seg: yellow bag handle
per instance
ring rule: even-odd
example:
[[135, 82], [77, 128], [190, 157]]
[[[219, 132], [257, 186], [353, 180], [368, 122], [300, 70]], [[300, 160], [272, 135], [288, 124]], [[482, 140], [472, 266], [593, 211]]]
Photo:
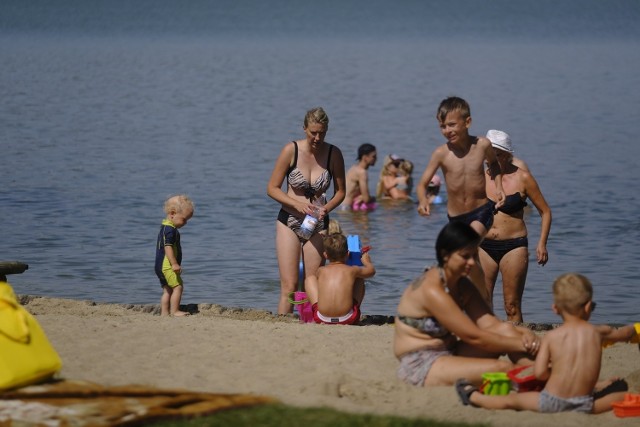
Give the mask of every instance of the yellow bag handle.
[[[28, 343], [30, 340], [30, 334], [28, 321], [23, 308], [18, 304], [17, 300], [13, 297], [13, 293], [7, 295], [7, 292], [0, 292], [0, 333], [12, 340], [22, 343]], [[0, 291], [4, 291], [3, 287], [0, 287]]]

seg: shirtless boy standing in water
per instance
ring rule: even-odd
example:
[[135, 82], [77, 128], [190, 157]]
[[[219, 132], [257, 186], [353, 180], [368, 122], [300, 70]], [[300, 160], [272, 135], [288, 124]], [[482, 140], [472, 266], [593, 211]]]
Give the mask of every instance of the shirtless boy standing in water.
[[[488, 139], [469, 135], [468, 131], [471, 123], [470, 107], [466, 101], [457, 97], [450, 97], [441, 102], [437, 114], [441, 131], [447, 142], [435, 149], [416, 189], [419, 202], [418, 213], [424, 216], [430, 215], [430, 208], [426, 192], [427, 185], [440, 167], [444, 175], [448, 197], [447, 208], [450, 221], [457, 220], [467, 223], [481, 236], [485, 236], [493, 221], [493, 210], [504, 203], [505, 197], [502, 185], [502, 176], [496, 156]], [[491, 175], [495, 181], [497, 189], [497, 201], [494, 205], [486, 196], [484, 165], [485, 159], [489, 167]]]
[[[463, 99], [456, 97], [448, 97], [441, 102], [436, 115], [442, 134], [448, 141], [435, 149], [416, 189], [418, 200], [418, 214], [425, 216], [430, 215], [430, 206], [426, 191], [428, 184], [439, 168], [443, 171], [448, 196], [447, 207], [449, 221], [461, 221], [469, 225], [483, 238], [491, 227], [495, 209], [502, 206], [505, 200], [500, 167], [490, 141], [486, 138], [473, 136], [468, 133], [472, 120], [468, 103]], [[484, 274], [478, 259], [468, 276], [478, 289], [489, 307], [493, 308], [493, 301], [484, 284]], [[496, 185], [496, 202], [489, 200], [486, 193], [484, 164], [486, 159], [490, 174]]]
[[358, 148], [358, 162], [349, 169], [346, 174], [346, 195], [340, 209], [367, 210], [372, 210], [369, 208], [374, 206], [375, 198], [369, 193], [368, 182], [368, 168], [375, 165], [377, 158], [376, 147], [371, 144], [365, 143]]

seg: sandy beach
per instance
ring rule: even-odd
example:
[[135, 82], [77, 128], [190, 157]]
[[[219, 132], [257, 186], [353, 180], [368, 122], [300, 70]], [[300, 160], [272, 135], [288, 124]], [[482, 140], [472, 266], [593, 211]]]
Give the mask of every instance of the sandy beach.
[[[389, 324], [360, 326], [330, 326], [301, 324], [291, 318], [279, 318], [266, 311], [227, 308], [215, 305], [197, 305], [197, 314], [182, 319], [157, 316], [157, 306], [134, 306], [23, 296], [22, 303], [38, 319], [63, 361], [62, 378], [95, 382], [104, 385], [125, 385], [134, 384], [220, 393], [248, 393], [273, 397], [287, 404], [299, 406], [325, 406], [351, 412], [384, 414], [452, 421], [486, 422], [494, 426], [539, 426], [544, 424], [570, 426], [636, 426], [639, 418], [618, 418], [611, 412], [599, 415], [569, 413], [545, 415], [528, 412], [494, 411], [465, 407], [459, 402], [453, 387], [418, 388], [402, 384], [395, 376], [397, 362], [392, 352], [393, 326]], [[632, 392], [640, 392], [640, 353], [636, 345], [618, 344], [604, 350], [601, 378], [619, 376], [627, 378]]]

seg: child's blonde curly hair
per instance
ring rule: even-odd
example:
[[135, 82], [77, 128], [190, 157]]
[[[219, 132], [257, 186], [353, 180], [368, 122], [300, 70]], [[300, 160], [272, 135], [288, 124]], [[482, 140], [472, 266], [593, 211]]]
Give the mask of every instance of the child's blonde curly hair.
[[181, 213], [187, 210], [194, 211], [194, 204], [192, 200], [188, 196], [184, 194], [179, 194], [171, 196], [165, 200], [164, 205], [164, 211], [167, 215], [173, 212]]
[[571, 314], [575, 314], [587, 303], [592, 300], [593, 292], [593, 288], [591, 283], [585, 276], [578, 273], [565, 273], [557, 278], [553, 284], [553, 289], [554, 303], [559, 310], [565, 311]]

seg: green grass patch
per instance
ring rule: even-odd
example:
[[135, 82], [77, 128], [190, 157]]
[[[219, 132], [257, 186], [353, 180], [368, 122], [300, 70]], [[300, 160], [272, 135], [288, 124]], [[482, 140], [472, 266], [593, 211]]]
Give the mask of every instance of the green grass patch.
[[228, 427], [250, 426], [271, 427], [472, 427], [489, 426], [486, 424], [474, 424], [455, 422], [445, 422], [422, 419], [416, 419], [393, 416], [385, 416], [366, 414], [353, 414], [326, 408], [301, 408], [278, 404], [272, 404], [239, 409], [226, 410], [213, 415], [185, 420], [166, 421], [155, 423], [155, 427], [200, 427], [205, 426]]

